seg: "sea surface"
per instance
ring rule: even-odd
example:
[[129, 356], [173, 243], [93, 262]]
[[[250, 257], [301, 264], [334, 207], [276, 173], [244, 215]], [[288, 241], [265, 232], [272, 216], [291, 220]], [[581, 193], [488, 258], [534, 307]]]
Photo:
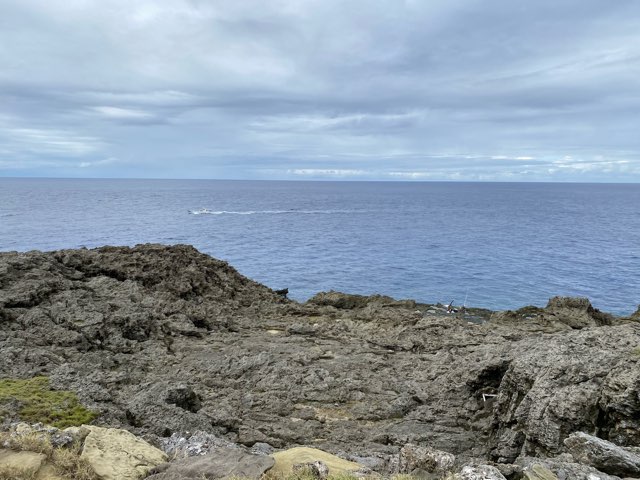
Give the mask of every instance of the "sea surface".
[[243, 274], [276, 289], [288, 287], [292, 298], [303, 301], [319, 291], [334, 290], [363, 294], [378, 293], [432, 303], [442, 302], [497, 309], [512, 309], [531, 304], [543, 306], [552, 295], [586, 295], [597, 308], [620, 314], [630, 314], [640, 302], [640, 184], [317, 182], [176, 180], [0, 179], [0, 251], [48, 250], [109, 245], [133, 245], [146, 242], [191, 244], [203, 252], [231, 263]]

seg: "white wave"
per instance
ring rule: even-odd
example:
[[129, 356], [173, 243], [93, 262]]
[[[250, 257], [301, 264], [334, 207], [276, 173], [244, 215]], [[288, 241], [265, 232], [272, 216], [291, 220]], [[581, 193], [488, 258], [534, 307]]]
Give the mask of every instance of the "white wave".
[[247, 215], [262, 214], [266, 215], [271, 214], [336, 214], [355, 213], [359, 213], [359, 211], [349, 210], [297, 210], [293, 209], [289, 210], [265, 210], [255, 211], [251, 210], [247, 211], [216, 211], [203, 208], [196, 210], [190, 210], [189, 213], [195, 215]]

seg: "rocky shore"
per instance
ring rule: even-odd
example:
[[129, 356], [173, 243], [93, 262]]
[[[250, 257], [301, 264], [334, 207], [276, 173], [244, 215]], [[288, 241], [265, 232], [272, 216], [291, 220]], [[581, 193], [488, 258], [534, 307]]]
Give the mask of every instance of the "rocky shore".
[[[585, 299], [555, 297], [545, 308], [528, 307], [512, 312], [467, 311], [449, 315], [442, 307], [376, 296], [368, 297], [331, 292], [321, 293], [304, 303], [293, 302], [236, 272], [232, 267], [186, 246], [143, 245], [48, 252], [0, 253], [0, 379], [47, 378], [51, 389], [73, 392], [91, 415], [91, 425], [126, 430], [174, 457], [205, 458], [232, 447], [254, 455], [270, 455], [299, 446], [318, 449], [359, 465], [360, 471], [387, 476], [402, 472], [430, 478], [579, 479], [640, 478], [640, 310], [626, 319], [599, 312]], [[23, 401], [3, 398], [0, 386], [0, 413], [6, 429], [25, 415]]]

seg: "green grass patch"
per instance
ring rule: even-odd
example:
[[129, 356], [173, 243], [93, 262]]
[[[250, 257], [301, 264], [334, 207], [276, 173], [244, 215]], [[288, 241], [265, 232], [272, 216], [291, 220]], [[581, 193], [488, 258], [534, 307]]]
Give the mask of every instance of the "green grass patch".
[[633, 349], [631, 353], [636, 356], [640, 356], [640, 347], [637, 347]]
[[2, 408], [2, 404], [6, 404], [15, 400], [21, 405], [18, 414], [23, 421], [33, 423], [40, 422], [60, 428], [85, 424], [90, 422], [98, 415], [81, 405], [75, 393], [70, 391], [59, 391], [50, 389], [48, 377], [35, 377], [30, 379], [8, 379], [0, 380], [0, 412]]

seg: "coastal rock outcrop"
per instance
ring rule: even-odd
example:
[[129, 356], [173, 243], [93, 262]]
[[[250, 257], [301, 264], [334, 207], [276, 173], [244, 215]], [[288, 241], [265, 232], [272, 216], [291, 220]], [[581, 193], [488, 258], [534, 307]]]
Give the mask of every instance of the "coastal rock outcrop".
[[[0, 379], [46, 377], [51, 388], [72, 391], [96, 415], [95, 424], [127, 429], [159, 446], [172, 438], [190, 438], [194, 431], [248, 447], [263, 445], [279, 449], [303, 445], [366, 460], [385, 469], [407, 443], [452, 454], [459, 463], [471, 458], [508, 464], [525, 457], [554, 458], [567, 452], [564, 440], [579, 430], [624, 447], [640, 445], [640, 320], [629, 317], [622, 319], [596, 311], [587, 300], [555, 298], [545, 308], [531, 307], [493, 314], [462, 312], [447, 314], [443, 308], [379, 296], [367, 297], [328, 292], [300, 305], [241, 275], [231, 267], [188, 246], [142, 246], [0, 254]], [[20, 418], [21, 403], [8, 401], [0, 405], [0, 416], [8, 420]]]

